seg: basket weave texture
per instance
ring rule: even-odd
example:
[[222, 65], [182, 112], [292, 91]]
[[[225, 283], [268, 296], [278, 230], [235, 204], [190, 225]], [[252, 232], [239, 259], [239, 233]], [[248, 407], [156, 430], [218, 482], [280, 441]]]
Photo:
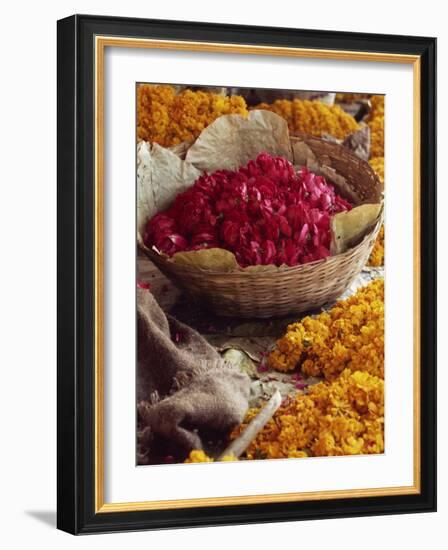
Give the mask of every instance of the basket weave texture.
[[[382, 223], [382, 214], [360, 242], [343, 253], [321, 260], [291, 267], [285, 266], [275, 269], [237, 269], [229, 272], [211, 271], [189, 265], [181, 265], [145, 247], [141, 248], [147, 257], [169, 278], [178, 286], [189, 293], [218, 315], [245, 318], [269, 318], [310, 311], [336, 299], [347, 289], [360, 272], [367, 262]], [[367, 162], [361, 160], [341, 146], [310, 137], [309, 144], [317, 158], [324, 156], [326, 164], [334, 167], [340, 175], [344, 176], [349, 186], [360, 198], [359, 203], [378, 203], [381, 195], [380, 182]]]

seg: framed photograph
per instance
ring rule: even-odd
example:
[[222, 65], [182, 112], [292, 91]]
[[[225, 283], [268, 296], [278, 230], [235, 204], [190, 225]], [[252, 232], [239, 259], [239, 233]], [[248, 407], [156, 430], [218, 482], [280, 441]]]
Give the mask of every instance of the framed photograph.
[[58, 527], [73, 534], [435, 511], [436, 507], [436, 375], [435, 110], [436, 40], [431, 38], [74, 15], [58, 22]]

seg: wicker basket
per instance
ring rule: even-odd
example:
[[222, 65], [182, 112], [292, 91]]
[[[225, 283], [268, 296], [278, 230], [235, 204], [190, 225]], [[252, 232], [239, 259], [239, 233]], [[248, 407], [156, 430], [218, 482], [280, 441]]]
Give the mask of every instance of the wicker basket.
[[[169, 278], [178, 286], [190, 293], [218, 315], [246, 318], [266, 318], [283, 316], [315, 309], [338, 298], [350, 285], [367, 262], [382, 223], [382, 214], [368, 234], [357, 244], [343, 253], [321, 260], [291, 267], [285, 266], [277, 270], [255, 271], [240, 269], [230, 272], [210, 271], [188, 265], [181, 265], [144, 247], [143, 251], [152, 262]], [[368, 163], [359, 159], [341, 146], [311, 137], [308, 143], [317, 157], [325, 155], [326, 160], [341, 174], [345, 177], [349, 185], [360, 197], [360, 202], [379, 202], [381, 195], [381, 187], [378, 179]]]

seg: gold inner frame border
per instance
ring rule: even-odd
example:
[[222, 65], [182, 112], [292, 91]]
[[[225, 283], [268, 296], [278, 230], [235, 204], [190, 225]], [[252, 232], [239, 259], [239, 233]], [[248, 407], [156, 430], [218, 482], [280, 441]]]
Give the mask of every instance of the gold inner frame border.
[[[95, 458], [94, 462], [95, 492], [95, 513], [121, 512], [251, 504], [306, 501], [419, 494], [421, 474], [420, 467], [421, 427], [420, 422], [420, 264], [420, 157], [421, 153], [420, 134], [420, 91], [421, 85], [420, 56], [384, 53], [264, 46], [186, 41], [128, 38], [112, 36], [96, 36], [94, 44], [95, 68], [95, 265], [95, 419]], [[104, 278], [104, 56], [106, 47], [137, 48], [279, 56], [340, 60], [413, 64], [413, 199], [414, 235], [413, 296], [414, 300], [413, 427], [414, 482], [411, 486], [320, 491], [308, 492], [235, 496], [132, 502], [108, 503], [104, 501], [104, 292], [103, 284]]]

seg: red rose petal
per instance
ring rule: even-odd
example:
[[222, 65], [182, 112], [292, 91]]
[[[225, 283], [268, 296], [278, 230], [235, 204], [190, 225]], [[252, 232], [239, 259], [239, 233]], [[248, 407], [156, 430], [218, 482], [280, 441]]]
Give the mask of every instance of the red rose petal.
[[283, 158], [261, 153], [257, 158], [236, 171], [222, 170], [201, 176], [187, 191], [178, 195], [168, 210], [157, 214], [146, 224], [144, 241], [148, 247], [153, 246], [170, 256], [180, 251], [216, 247], [224, 248], [233, 252], [241, 266], [276, 264], [295, 265], [324, 258], [330, 254], [330, 218], [333, 213], [350, 210], [352, 206], [343, 198], [336, 194], [334, 187], [321, 176], [316, 175], [304, 167], [296, 173], [292, 164]]
[[149, 290], [151, 287], [150, 283], [145, 282], [141, 280], [137, 279], [137, 288]]

